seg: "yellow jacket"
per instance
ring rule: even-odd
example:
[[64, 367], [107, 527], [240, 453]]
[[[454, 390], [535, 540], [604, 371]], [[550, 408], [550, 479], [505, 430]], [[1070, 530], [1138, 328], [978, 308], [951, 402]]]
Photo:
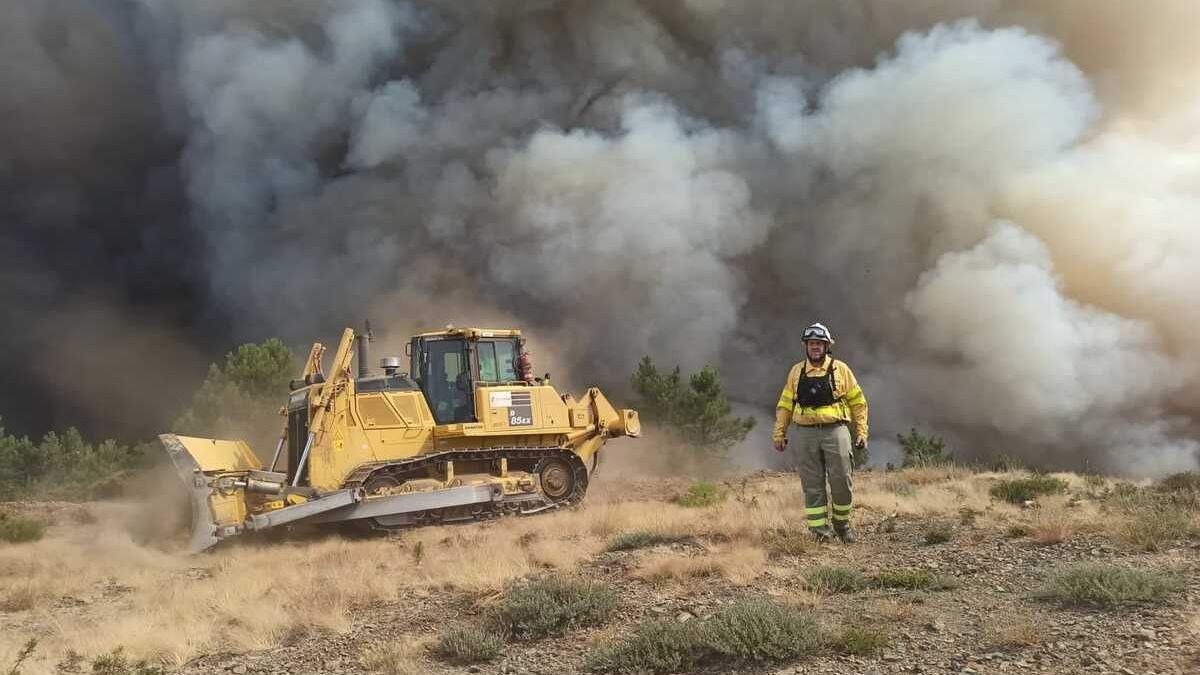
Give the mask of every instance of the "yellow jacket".
[[805, 360], [792, 365], [777, 405], [773, 439], [778, 442], [785, 438], [789, 423], [804, 425], [842, 421], [852, 422], [855, 429], [855, 439], [866, 438], [868, 433], [868, 408], [866, 398], [853, 373], [842, 360], [835, 360], [834, 385], [835, 402], [828, 406], [813, 408], [801, 408], [794, 405], [795, 388], [802, 369], [807, 365], [807, 376], [818, 377], [826, 374], [832, 357], [826, 354], [824, 363], [817, 368]]

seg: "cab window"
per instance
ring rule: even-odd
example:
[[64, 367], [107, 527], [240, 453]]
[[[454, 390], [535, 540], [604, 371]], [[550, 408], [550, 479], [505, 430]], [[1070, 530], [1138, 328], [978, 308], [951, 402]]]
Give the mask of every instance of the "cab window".
[[504, 341], [495, 343], [496, 358], [498, 371], [498, 380], [507, 382], [514, 381], [518, 379], [516, 372], [516, 347], [514, 341]]
[[507, 340], [503, 341], [481, 341], [476, 344], [479, 366], [480, 380], [486, 382], [511, 382], [517, 379], [515, 362], [516, 354], [516, 347], [513, 341]]
[[483, 342], [477, 343], [477, 349], [479, 364], [479, 377], [481, 381], [488, 382], [494, 382], [499, 381], [496, 355], [493, 343]]
[[437, 423], [441, 424], [467, 422], [473, 420], [473, 396], [470, 373], [465, 356], [465, 345], [463, 340], [436, 340], [428, 342], [428, 358], [422, 365], [422, 379], [421, 384]]

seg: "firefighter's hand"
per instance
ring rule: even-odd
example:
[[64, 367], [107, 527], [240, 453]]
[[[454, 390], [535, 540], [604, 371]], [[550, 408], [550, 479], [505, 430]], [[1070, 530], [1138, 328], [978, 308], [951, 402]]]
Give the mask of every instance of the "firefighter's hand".
[[857, 450], [865, 450], [867, 447], [867, 437], [861, 437], [856, 440], [854, 448]]
[[774, 440], [774, 446], [775, 450], [780, 453], [785, 452], [787, 445], [786, 439], [779, 440]]

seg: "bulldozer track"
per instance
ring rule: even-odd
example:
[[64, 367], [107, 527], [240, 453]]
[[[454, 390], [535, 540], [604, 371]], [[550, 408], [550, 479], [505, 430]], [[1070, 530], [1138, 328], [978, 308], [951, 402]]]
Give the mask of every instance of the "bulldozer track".
[[363, 465], [352, 471], [343, 484], [343, 488], [362, 489], [371, 479], [388, 478], [399, 484], [442, 462], [510, 460], [528, 461], [533, 464], [531, 472], [538, 477], [541, 489], [541, 470], [551, 464], [561, 462], [568, 468], [571, 480], [567, 494], [559, 499], [551, 499], [542, 488], [538, 496], [498, 500], [490, 503], [438, 508], [407, 514], [409, 522], [398, 525], [382, 524], [375, 519], [368, 519], [372, 528], [388, 530], [403, 529], [419, 526], [473, 520], [486, 520], [506, 515], [530, 515], [544, 511], [576, 506], [583, 498], [587, 489], [588, 477], [586, 466], [576, 453], [562, 447], [500, 447], [468, 450], [450, 450], [391, 462]]

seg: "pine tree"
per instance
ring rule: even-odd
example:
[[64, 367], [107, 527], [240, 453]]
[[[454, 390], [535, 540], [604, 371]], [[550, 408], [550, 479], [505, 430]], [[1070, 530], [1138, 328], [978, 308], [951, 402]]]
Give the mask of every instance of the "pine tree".
[[722, 389], [717, 371], [708, 365], [689, 377], [687, 387], [683, 383], [680, 367], [676, 366], [669, 374], [661, 374], [649, 356], [644, 356], [630, 380], [637, 397], [636, 406], [641, 417], [651, 424], [657, 424], [701, 452], [722, 456], [732, 447], [743, 440], [756, 424], [752, 417], [742, 418], [731, 415], [732, 407]]

